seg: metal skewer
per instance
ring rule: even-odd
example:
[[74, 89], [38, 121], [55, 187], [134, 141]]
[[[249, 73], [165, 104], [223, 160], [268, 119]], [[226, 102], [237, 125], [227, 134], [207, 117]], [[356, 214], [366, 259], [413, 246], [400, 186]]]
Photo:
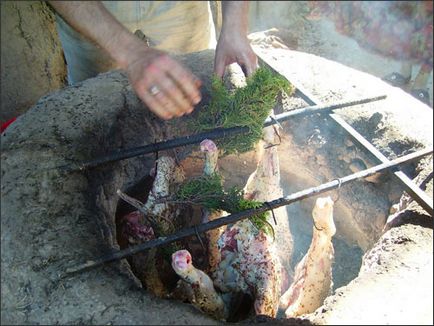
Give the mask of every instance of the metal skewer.
[[144, 243], [111, 253], [111, 254], [88, 261], [75, 267], [68, 268], [63, 277], [95, 268], [103, 264], [125, 258], [148, 249], [168, 244], [189, 236], [193, 236], [197, 233], [202, 233], [249, 217], [270, 210], [283, 206], [289, 205], [295, 202], [332, 190], [352, 181], [370, 176], [381, 171], [396, 169], [398, 166], [421, 158], [422, 157], [433, 153], [433, 149], [429, 148], [424, 150], [409, 154], [393, 160], [372, 167], [358, 172], [323, 184], [316, 187], [312, 187], [278, 199], [265, 203], [260, 207], [256, 209], [251, 209], [232, 214], [209, 222], [182, 229], [177, 232], [167, 236], [148, 241]]
[[[59, 168], [67, 172], [92, 168], [107, 163], [121, 160], [137, 156], [188, 145], [199, 143], [205, 139], [212, 139], [222, 138], [239, 134], [248, 133], [249, 127], [233, 127], [231, 128], [218, 128], [211, 131], [201, 133], [173, 139], [152, 144], [126, 149], [121, 149], [106, 156], [85, 162], [67, 165]], [[356, 105], [368, 103], [385, 99], [387, 95], [373, 97], [357, 100], [340, 102], [332, 105], [314, 105], [299, 109], [294, 110], [277, 115], [273, 119], [269, 118], [265, 120], [264, 127], [265, 127], [288, 120], [294, 116], [299, 115], [305, 115], [317, 113], [326, 113], [334, 110]]]

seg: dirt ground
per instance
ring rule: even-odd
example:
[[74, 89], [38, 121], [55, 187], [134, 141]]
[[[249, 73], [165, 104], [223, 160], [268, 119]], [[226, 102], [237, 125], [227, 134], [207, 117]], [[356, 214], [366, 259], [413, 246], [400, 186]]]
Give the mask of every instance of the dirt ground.
[[[382, 55], [360, 46], [355, 39], [337, 32], [335, 25], [326, 14], [313, 19], [306, 19], [309, 15], [308, 1], [275, 2], [271, 7], [264, 1], [255, 1], [250, 4], [250, 13], [249, 17], [250, 31], [254, 33], [275, 28], [279, 31], [276, 33], [289, 49], [317, 55], [343, 64], [347, 66], [373, 75], [377, 77], [382, 78], [394, 72], [399, 72], [401, 64], [406, 62]], [[431, 107], [433, 102], [433, 75], [432, 70], [427, 83]], [[408, 85], [412, 83], [420, 68], [420, 64], [413, 62], [412, 69], [412, 77]]]
[[[113, 71], [73, 87], [69, 87], [42, 98], [38, 104], [17, 120], [2, 136], [2, 209], [1, 213], [2, 269], [2, 324], [78, 324], [210, 324], [216, 322], [188, 305], [154, 297], [139, 287], [130, 270], [123, 262], [59, 280], [64, 270], [117, 248], [114, 221], [117, 200], [116, 189], [127, 189], [147, 174], [152, 166], [152, 159], [135, 158], [104, 167], [91, 172], [64, 174], [55, 167], [72, 162], [87, 160], [108, 152], [111, 148], [136, 146], [159, 139], [167, 139], [187, 132], [184, 119], [179, 120], [175, 126], [161, 123], [146, 110], [129, 87], [125, 75]], [[315, 92], [322, 101], [331, 102], [344, 98], [365, 97], [385, 91], [389, 97], [386, 101], [339, 111], [351, 124], [362, 129], [385, 150], [408, 150], [417, 146], [432, 144], [432, 110], [402, 91], [398, 92], [378, 79], [327, 60], [300, 52], [281, 53], [268, 50], [270, 56], [276, 58], [276, 62], [291, 65], [291, 80], [301, 82]], [[397, 240], [387, 242], [392, 246], [389, 251], [381, 242], [370, 248], [380, 259], [366, 259], [363, 268], [370, 267], [374, 274], [362, 273], [345, 288], [340, 288], [327, 302], [327, 308], [311, 318], [319, 323], [325, 323], [344, 313], [349, 323], [379, 316], [387, 322], [397, 317], [407, 321], [417, 314], [419, 323], [432, 323], [432, 295], [423, 300], [424, 304], [403, 311], [396, 305], [378, 310], [378, 302], [391, 296], [398, 301], [429, 290], [432, 278], [432, 228], [415, 229], [416, 238], [400, 227], [390, 236]], [[289, 164], [281, 169], [285, 173], [309, 166], [315, 183], [336, 173], [327, 168], [336, 155], [335, 151], [326, 149], [322, 140], [336, 139], [322, 117], [294, 121], [286, 126], [292, 137], [292, 157], [307, 157], [297, 165]], [[388, 194], [380, 185], [358, 185], [352, 191], [350, 186], [340, 201], [341, 206], [353, 204], [352, 211], [370, 209], [358, 194], [365, 192]], [[206, 77], [211, 71], [212, 52], [183, 57], [185, 63], [205, 79], [204, 92], [209, 95], [209, 81]], [[380, 214], [356, 214], [351, 224], [357, 226], [357, 235], [369, 234], [368, 230], [376, 230], [376, 223], [365, 223], [357, 218], [371, 216], [386, 219], [388, 206], [379, 209]], [[386, 289], [395, 289], [372, 301], [368, 294], [382, 293]], [[383, 118], [374, 125], [370, 117], [379, 110]], [[372, 287], [367, 291], [357, 286], [358, 282], [366, 282]], [[402, 259], [393, 259], [395, 252], [409, 253]], [[323, 74], [328, 77], [331, 72], [336, 76], [331, 86], [329, 78], [318, 78]], [[340, 297], [351, 298], [350, 302], [339, 301]], [[413, 111], [405, 111], [407, 103], [413, 107]], [[408, 127], [408, 123], [418, 125], [420, 129]], [[360, 290], [365, 296], [352, 294]], [[358, 198], [352, 202], [346, 196]], [[373, 277], [382, 274], [381, 280]], [[406, 282], [400, 283], [404, 274]], [[395, 273], [383, 273], [391, 269]], [[224, 168], [230, 171], [230, 164]]]
[[[2, 135], [2, 215], [1, 219], [2, 233], [2, 324], [211, 324], [218, 323], [187, 305], [154, 297], [141, 289], [125, 264], [115, 264], [87, 273], [59, 281], [57, 277], [66, 267], [82, 263], [84, 258], [95, 257], [116, 246], [113, 227], [110, 220], [114, 215], [115, 188], [127, 188], [153, 165], [147, 161], [144, 167], [139, 159], [100, 170], [95, 176], [79, 173], [65, 176], [51, 170], [42, 173], [36, 169], [94, 157], [114, 147], [139, 146], [141, 142], [151, 141], [151, 134], [166, 139], [177, 133], [147, 115], [128, 87], [126, 77], [116, 72], [102, 75], [76, 87], [70, 87], [44, 97], [6, 133]], [[367, 130], [371, 141], [376, 142], [386, 154], [395, 155], [392, 146], [398, 144], [397, 150], [410, 150], [413, 146], [432, 145], [432, 111], [407, 98], [405, 93], [384, 86], [376, 79], [398, 69], [400, 63], [362, 50], [353, 40], [336, 33], [330, 21], [304, 22], [302, 32], [277, 33], [299, 52], [278, 58], [281, 53], [272, 54], [281, 62], [287, 59], [293, 78], [304, 83], [325, 102], [355, 96], [365, 97], [386, 90], [390, 96], [387, 103], [399, 103], [394, 112], [383, 112], [377, 124], [370, 119], [379, 106], [367, 106], [342, 113], [352, 125]], [[326, 300], [324, 307], [308, 318], [318, 324], [358, 323], [413, 324], [432, 324], [432, 217], [428, 228], [410, 224], [395, 228], [380, 236], [376, 223], [364, 230], [358, 229], [354, 236], [367, 250], [361, 263], [362, 249], [344, 243], [345, 250], [354, 250], [357, 266], [350, 260], [340, 268], [352, 269], [351, 279], [343, 279], [335, 286], [336, 292]], [[287, 193], [302, 185], [289, 178], [294, 176], [293, 170], [302, 169], [302, 164], [292, 165], [289, 157], [287, 166], [283, 167], [285, 180], [294, 182]], [[387, 218], [386, 199], [371, 211], [357, 215], [377, 217], [376, 221]], [[197, 67], [203, 58], [188, 59], [188, 64], [205, 79], [210, 72], [208, 56], [206, 70]], [[293, 148], [291, 153], [295, 156], [305, 150], [302, 136], [292, 138], [299, 148]], [[364, 209], [364, 203], [350, 202], [343, 196], [340, 207], [353, 204], [353, 211]], [[374, 195], [388, 190], [375, 185], [365, 185], [360, 189], [372, 191]], [[344, 64], [340, 66], [302, 52], [315, 55]], [[405, 113], [403, 101], [414, 108], [410, 115]], [[238, 178], [230, 181], [241, 184], [246, 180], [238, 173]], [[238, 169], [252, 168], [252, 161], [248, 161]], [[319, 66], [327, 78], [318, 78]], [[320, 129], [317, 140], [328, 132]], [[311, 161], [312, 167], [327, 161]], [[321, 169], [322, 178], [331, 177]], [[432, 100], [432, 73], [429, 88]], [[307, 150], [303, 157], [309, 158], [312, 153]], [[230, 172], [230, 163], [222, 167]], [[326, 152], [324, 156], [333, 156], [334, 152]], [[118, 128], [123, 122], [129, 128]], [[387, 198], [392, 203], [400, 198]], [[372, 238], [362, 237], [373, 232]], [[302, 209], [309, 213], [308, 205]], [[299, 229], [307, 227], [302, 222]], [[299, 124], [299, 129], [308, 124]], [[287, 129], [298, 127], [294, 124]], [[359, 70], [354, 72], [349, 67]]]
[[[332, 60], [336, 61], [345, 65], [373, 75], [377, 77], [382, 78], [391, 73], [398, 72], [403, 61], [400, 61], [371, 52], [359, 46], [355, 40], [351, 38], [338, 33], [335, 28], [333, 23], [326, 19], [322, 20], [310, 22], [306, 24], [306, 33], [299, 41], [297, 50], [310, 53]], [[431, 72], [427, 86], [429, 90], [431, 105], [432, 107], [433, 91], [433, 73]], [[412, 80], [413, 82], [421, 65], [415, 64], [412, 69]]]

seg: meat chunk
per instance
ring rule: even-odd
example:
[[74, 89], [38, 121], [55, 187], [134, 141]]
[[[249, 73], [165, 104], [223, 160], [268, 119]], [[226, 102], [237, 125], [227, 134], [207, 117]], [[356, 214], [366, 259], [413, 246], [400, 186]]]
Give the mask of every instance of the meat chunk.
[[224, 302], [215, 289], [212, 281], [209, 276], [202, 271], [194, 267], [192, 263], [192, 258], [190, 254], [187, 250], [180, 250], [172, 254], [172, 266], [174, 270], [180, 277], [182, 282], [188, 284], [188, 288], [184, 290], [189, 292], [186, 296], [190, 296], [190, 300], [192, 304], [204, 312], [213, 316], [217, 319], [222, 320], [224, 319], [226, 314]]
[[314, 222], [312, 242], [307, 253], [297, 265], [295, 271], [294, 281], [288, 290], [280, 299], [280, 309], [286, 309], [285, 313], [286, 317], [296, 317], [308, 313], [312, 313], [323, 304], [323, 302], [330, 292], [332, 287], [332, 265], [334, 258], [334, 250], [332, 242], [332, 238], [336, 231], [335, 225], [333, 219], [333, 201], [329, 196], [322, 198], [318, 198], [314, 207], [312, 214]]

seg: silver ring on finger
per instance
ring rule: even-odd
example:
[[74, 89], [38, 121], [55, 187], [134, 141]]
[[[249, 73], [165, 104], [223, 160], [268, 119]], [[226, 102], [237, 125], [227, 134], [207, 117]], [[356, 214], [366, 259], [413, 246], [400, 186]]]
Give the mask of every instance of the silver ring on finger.
[[150, 94], [154, 96], [155, 96], [160, 93], [160, 89], [155, 85], [151, 85], [153, 86], [149, 87], [149, 89], [148, 89]]

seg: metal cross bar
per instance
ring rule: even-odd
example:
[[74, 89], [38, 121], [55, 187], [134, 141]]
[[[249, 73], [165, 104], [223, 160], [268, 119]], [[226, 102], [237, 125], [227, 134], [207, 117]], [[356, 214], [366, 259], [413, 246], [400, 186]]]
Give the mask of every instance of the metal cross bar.
[[[394, 171], [394, 177], [404, 186], [406, 190], [415, 201], [433, 217], [433, 200], [408, 177], [404, 172], [400, 171]], [[348, 132], [352, 137], [352, 139], [361, 145], [374, 155], [379, 162], [385, 163], [389, 161], [387, 157], [386, 157], [361, 135], [340, 117], [334, 114], [331, 114], [332, 119]]]
[[[394, 172], [394, 176], [404, 187], [409, 194], [429, 215], [433, 216], [433, 199], [431, 198], [423, 191], [407, 176], [401, 171]], [[368, 141], [346, 122], [336, 114], [329, 114], [330, 118], [347, 132], [352, 139], [358, 144], [362, 146], [365, 150], [372, 154], [378, 162], [386, 163], [390, 161]], [[290, 81], [296, 88], [295, 94], [301, 97], [304, 101], [310, 105], [323, 105], [321, 102], [300, 85], [297, 84]], [[267, 62], [265, 57], [263, 57], [259, 52], [258, 56], [264, 63], [275, 72], [280, 74], [272, 65]], [[284, 74], [281, 74], [283, 76], [289, 80]]]
[[[147, 145], [126, 149], [119, 150], [108, 155], [91, 161], [64, 166], [60, 168], [66, 171], [83, 170], [101, 165], [102, 164], [116, 161], [155, 152], [198, 143], [205, 139], [213, 139], [222, 138], [238, 134], [249, 133], [249, 127], [233, 127], [231, 128], [217, 128], [213, 130], [193, 135], [182, 137]], [[357, 100], [339, 102], [332, 105], [314, 105], [284, 113], [277, 115], [273, 119], [269, 118], [265, 120], [264, 127], [288, 120], [296, 115], [306, 115], [316, 113], [323, 113], [338, 109], [385, 99], [385, 95]]]
[[155, 247], [157, 247], [171, 243], [186, 237], [205, 232], [228, 224], [233, 223], [257, 214], [283, 206], [289, 205], [300, 200], [318, 195], [325, 192], [332, 190], [352, 181], [370, 176], [379, 172], [395, 168], [400, 165], [416, 160], [433, 152], [432, 148], [410, 154], [375, 166], [341, 178], [323, 184], [316, 187], [312, 187], [278, 199], [264, 203], [260, 208], [246, 210], [236, 213], [205, 223], [182, 229], [175, 233], [162, 237], [122, 250], [114, 252], [106, 256], [94, 259], [72, 268], [68, 268], [62, 278], [80, 272], [92, 269], [106, 263], [122, 259]]

